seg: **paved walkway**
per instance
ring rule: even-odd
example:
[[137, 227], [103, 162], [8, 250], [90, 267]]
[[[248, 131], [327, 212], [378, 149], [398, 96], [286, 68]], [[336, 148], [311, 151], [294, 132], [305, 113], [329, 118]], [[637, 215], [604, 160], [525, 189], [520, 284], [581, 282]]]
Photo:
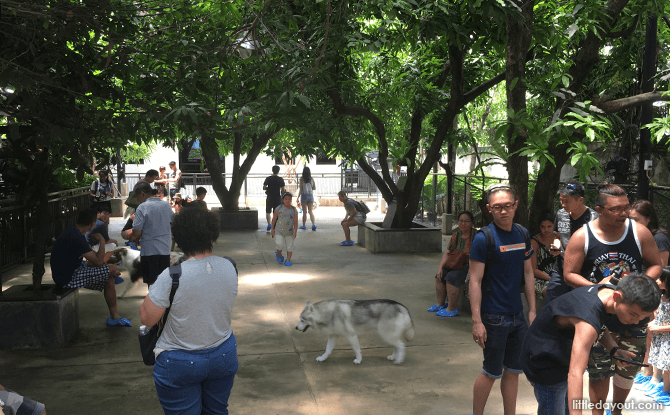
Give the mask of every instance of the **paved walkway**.
[[[416, 414], [471, 414], [472, 386], [481, 369], [482, 351], [471, 341], [471, 319], [467, 315], [449, 319], [439, 318], [425, 311], [435, 300], [433, 279], [441, 254], [372, 254], [360, 246], [340, 247], [343, 236], [339, 222], [344, 215], [343, 208], [320, 207], [316, 212], [318, 231], [298, 231], [292, 267], [277, 265], [273, 240], [265, 230], [264, 214], [259, 215], [260, 230], [256, 231], [223, 233], [214, 248], [215, 255], [226, 255], [235, 259], [240, 273], [238, 297], [234, 307], [232, 326], [237, 339], [240, 365], [229, 403], [232, 414], [317, 414], [321, 415]], [[133, 322], [133, 328], [106, 327], [107, 310], [101, 293], [85, 290], [80, 290], [80, 330], [71, 344], [61, 349], [4, 351], [0, 355], [0, 384], [45, 403], [49, 414], [162, 414], [152, 378], [152, 367], [143, 366], [138, 347], [139, 307], [147, 291], [146, 285], [140, 284], [119, 301], [119, 313]], [[310, 329], [304, 333], [294, 330], [307, 299], [313, 302], [332, 298], [345, 299], [389, 298], [406, 304], [414, 320], [416, 337], [408, 346], [405, 363], [397, 367], [386, 359], [392, 349], [375, 333], [361, 335], [362, 365], [353, 365], [354, 354], [345, 339], [341, 339], [329, 359], [321, 364], [314, 359], [325, 350], [326, 337]], [[530, 384], [521, 375], [517, 414], [534, 414], [537, 408]], [[30, 282], [30, 265], [23, 265], [6, 273], [4, 286]], [[503, 409], [497, 382], [487, 404], [487, 414], [501, 414]], [[122, 219], [112, 219], [110, 236], [119, 239]], [[381, 220], [381, 213], [371, 212], [370, 220]], [[52, 282], [48, 264], [44, 283]]]

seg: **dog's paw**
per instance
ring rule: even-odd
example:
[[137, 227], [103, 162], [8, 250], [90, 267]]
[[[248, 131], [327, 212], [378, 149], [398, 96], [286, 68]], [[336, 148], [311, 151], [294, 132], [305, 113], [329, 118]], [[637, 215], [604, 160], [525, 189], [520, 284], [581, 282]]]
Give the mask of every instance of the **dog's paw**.
[[363, 359], [357, 359], [359, 358], [353, 360], [354, 364], [360, 364], [362, 360]]
[[120, 294], [115, 298], [120, 299], [124, 297], [124, 295], [122, 294]]
[[388, 356], [387, 357], [388, 360], [393, 361], [395, 360], [395, 354], [395, 353]]
[[326, 360], [328, 356], [324, 355], [320, 355], [322, 356], [319, 356], [315, 359], [319, 362], [322, 362]]
[[394, 360], [393, 363], [397, 365], [399, 365], [403, 363], [403, 360]]

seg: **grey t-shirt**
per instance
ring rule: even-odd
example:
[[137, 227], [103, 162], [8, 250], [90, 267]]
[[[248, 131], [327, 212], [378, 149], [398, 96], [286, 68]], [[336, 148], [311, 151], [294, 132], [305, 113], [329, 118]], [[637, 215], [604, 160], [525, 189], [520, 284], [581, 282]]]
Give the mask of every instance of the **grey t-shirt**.
[[289, 206], [291, 207], [286, 209], [282, 203], [275, 211], [277, 212], [278, 216], [275, 226], [275, 231], [279, 233], [283, 236], [288, 236], [293, 234], [294, 230], [294, 217], [297, 217], [298, 213], [297, 209], [293, 206]]
[[[235, 268], [229, 260], [215, 256], [188, 260], [182, 263], [182, 272], [165, 328], [156, 345], [157, 352], [173, 350], [203, 350], [217, 347], [227, 340], [232, 333], [231, 323], [233, 306], [238, 290], [238, 277]], [[159, 275], [156, 281], [149, 289], [149, 297], [156, 306], [166, 309], [169, 305], [169, 298], [172, 282], [168, 268]]]
[[352, 210], [356, 211], [356, 216], [360, 214], [361, 218], [366, 218], [366, 214], [363, 212], [356, 210], [356, 205], [354, 200], [350, 198], [347, 198], [344, 203], [344, 206], [348, 216]]
[[173, 213], [169, 203], [156, 197], [152, 197], [139, 205], [136, 211], [133, 223], [133, 229], [137, 229], [142, 230], [141, 243], [141, 256], [160, 255], [169, 255], [171, 246], [171, 226]]

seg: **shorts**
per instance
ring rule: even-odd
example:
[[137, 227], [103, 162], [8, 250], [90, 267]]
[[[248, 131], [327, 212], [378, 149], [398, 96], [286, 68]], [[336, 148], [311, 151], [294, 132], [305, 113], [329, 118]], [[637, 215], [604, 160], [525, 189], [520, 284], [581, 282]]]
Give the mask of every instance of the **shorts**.
[[314, 203], [314, 198], [313, 194], [301, 194], [301, 203]]
[[[40, 415], [45, 409], [45, 405], [22, 396], [12, 391], [6, 390], [4, 391], [0, 391], [0, 401], [4, 402], [3, 406], [7, 413], [15, 414], [36, 415]], [[1, 410], [0, 408], [0, 413], [5, 413]]]
[[357, 212], [354, 218], [359, 225], [365, 223], [366, 219], [366, 215], [365, 215], [361, 212]]
[[466, 266], [460, 269], [454, 270], [447, 268], [443, 268], [441, 279], [442, 283], [448, 283], [456, 287], [460, 287], [465, 281], [468, 274], [469, 266]]
[[273, 212], [278, 206], [282, 204], [281, 199], [277, 198], [266, 198], [266, 213], [269, 214]]
[[293, 252], [294, 243], [294, 239], [292, 235], [284, 236], [277, 232], [275, 233], [275, 237], [276, 249], [279, 250], [283, 250], [285, 245], [286, 247], [286, 251], [289, 252]]
[[98, 267], [82, 265], [76, 269], [69, 283], [63, 288], [85, 288], [99, 291], [103, 291], [110, 277], [109, 268], [105, 265]]
[[493, 379], [501, 379], [504, 369], [512, 373], [519, 374], [523, 373], [522, 366], [520, 362], [521, 346], [528, 328], [523, 312], [513, 315], [504, 315], [492, 314], [481, 312], [481, 318], [487, 332], [487, 338], [483, 352], [484, 357], [482, 373]]
[[[634, 361], [643, 362], [646, 349], [647, 325], [650, 318], [645, 318], [637, 324], [631, 325], [624, 325], [615, 316], [606, 324], [613, 338], [621, 349], [635, 353]], [[598, 343], [596, 346], [592, 347], [588, 364], [589, 377], [591, 381], [597, 382], [605, 380], [616, 374], [626, 379], [633, 379], [639, 370], [639, 366], [620, 367], [614, 363], [609, 351], [603, 346]]]
[[546, 288], [547, 288], [548, 282], [547, 280], [539, 279], [540, 278], [535, 278], [535, 293], [537, 298], [543, 298], [543, 293]]
[[151, 255], [149, 256], [141, 256], [140, 258], [143, 271], [143, 281], [150, 285], [154, 283], [159, 275], [167, 268], [170, 266], [170, 255]]

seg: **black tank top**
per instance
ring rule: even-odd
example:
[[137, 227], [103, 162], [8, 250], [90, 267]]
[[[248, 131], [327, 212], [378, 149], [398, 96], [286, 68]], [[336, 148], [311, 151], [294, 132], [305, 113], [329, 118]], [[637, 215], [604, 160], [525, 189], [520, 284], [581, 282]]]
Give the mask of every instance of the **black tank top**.
[[628, 219], [626, 221], [626, 228], [623, 235], [619, 240], [611, 242], [604, 241], [597, 237], [592, 229], [592, 222], [585, 224], [586, 230], [585, 247], [585, 257], [580, 274], [582, 276], [593, 283], [599, 283], [602, 279], [613, 275], [620, 279], [632, 272], [642, 272], [642, 267], [643, 263], [640, 244], [636, 230], [635, 222]]

